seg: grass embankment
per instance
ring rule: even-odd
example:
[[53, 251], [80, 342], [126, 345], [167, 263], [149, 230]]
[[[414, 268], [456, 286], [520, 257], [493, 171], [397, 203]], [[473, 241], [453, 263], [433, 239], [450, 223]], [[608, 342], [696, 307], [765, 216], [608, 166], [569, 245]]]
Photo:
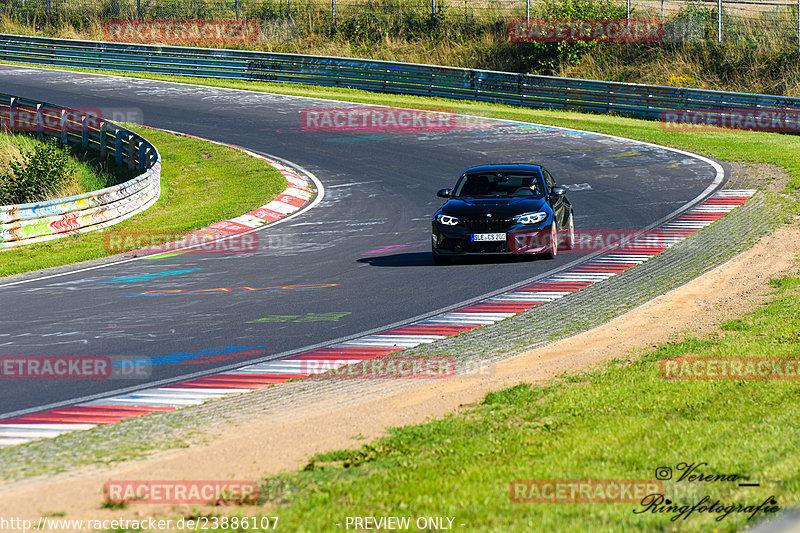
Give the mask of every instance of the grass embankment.
[[[726, 504], [758, 505], [773, 495], [782, 509], [800, 503], [800, 473], [795, 460], [800, 438], [796, 428], [800, 410], [800, 384], [796, 381], [669, 381], [661, 378], [659, 360], [675, 357], [797, 357], [797, 340], [800, 335], [800, 277], [773, 280], [774, 300], [740, 319], [724, 323], [720, 333], [709, 338], [686, 337], [683, 341], [658, 347], [633, 362], [624, 357], [601, 369], [539, 385], [521, 385], [491, 394], [468, 411], [418, 425], [392, 429], [389, 436], [355, 449], [315, 455], [303, 471], [270, 480], [269, 486], [288, 486], [291, 502], [273, 511], [284, 524], [301, 524], [305, 531], [331, 530], [349, 516], [448, 516], [469, 531], [741, 531], [749, 513], [732, 513], [717, 522], [722, 513], [698, 513], [672, 520], [678, 513], [634, 513], [645, 508], [637, 503], [513, 503], [509, 497], [509, 481], [520, 480], [654, 479], [656, 469], [665, 465], [674, 469], [673, 481], [663, 483], [666, 496], [679, 505], [694, 504], [706, 496]], [[679, 463], [707, 463], [694, 473], [739, 475], [737, 482], [676, 482]], [[760, 487], [739, 487], [746, 482], [760, 483]]]
[[[4, 198], [3, 192], [7, 189], [2, 183], [14, 173], [12, 162], [24, 168], [37, 153], [50, 159], [39, 162], [46, 165], [53, 160], [63, 158], [63, 164], [59, 166], [58, 176], [46, 176], [54, 181], [51, 186], [44, 185], [42, 194], [34, 198], [21, 199], [20, 202], [38, 201], [64, 197], [104, 188], [127, 180], [135, 176], [135, 172], [131, 171], [125, 167], [110, 165], [105, 161], [100, 160], [99, 155], [92, 151], [86, 151], [72, 147], [67, 151], [55, 146], [46, 147], [46, 143], [31, 135], [13, 134], [0, 132], [0, 204], [13, 203], [13, 199]], [[44, 168], [45, 173], [53, 169]], [[55, 142], [50, 138], [46, 138], [51, 143]]]
[[162, 157], [162, 192], [158, 202], [144, 212], [106, 230], [71, 236], [44, 243], [31, 245], [0, 252], [0, 276], [4, 276], [112, 255], [105, 249], [103, 236], [106, 231], [149, 231], [182, 232], [201, 228], [215, 222], [240, 215], [266, 203], [285, 189], [286, 182], [279, 172], [264, 162], [234, 149], [203, 141], [130, 125], [125, 126], [144, 136], [158, 148]]
[[562, 64], [554, 74], [564, 77], [591, 79], [715, 90], [800, 97], [800, 53], [797, 49], [797, 43], [791, 46], [758, 42], [727, 42], [721, 43], [708, 42], [669, 45], [651, 44], [623, 44], [597, 47], [587, 54], [576, 64]]
[[791, 189], [800, 189], [800, 137], [775, 133], [734, 130], [693, 130], [675, 131], [658, 122], [617, 116], [586, 114], [570, 111], [555, 111], [523, 108], [497, 104], [478, 103], [439, 98], [383, 94], [359, 90], [247, 81], [210, 79], [145, 73], [50, 67], [56, 70], [69, 70], [193, 84], [287, 95], [328, 99], [348, 102], [442, 111], [507, 120], [515, 120], [590, 131], [669, 146], [698, 153], [724, 161], [736, 161], [776, 165], [786, 170], [792, 177], [787, 186]]
[[[509, 482], [518, 479], [652, 479], [657, 467], [704, 461], [703, 473], [737, 474], [762, 486], [744, 489], [733, 483], [666, 484], [676, 502], [696, 502], [706, 495], [716, 500], [758, 505], [773, 494], [784, 509], [800, 501], [800, 481], [793, 456], [800, 442], [794, 424], [800, 414], [800, 386], [791, 381], [666, 381], [660, 378], [658, 360], [678, 356], [794, 356], [800, 329], [800, 277], [775, 281], [775, 301], [739, 320], [725, 324], [721, 335], [665, 345], [630, 363], [626, 358], [599, 370], [537, 386], [524, 385], [492, 394], [469, 412], [419, 425], [391, 430], [391, 436], [371, 443], [357, 451], [336, 451], [315, 456], [304, 471], [271, 480], [265, 485], [296, 487], [283, 496], [291, 502], [264, 513], [308, 531], [329, 530], [349, 516], [449, 516], [470, 531], [568, 531], [741, 530], [747, 516], [737, 512], [718, 522], [715, 515], [694, 513], [689, 519], [670, 520], [673, 514], [634, 514], [635, 503], [512, 503], [508, 496]], [[611, 116], [535, 110], [416, 97], [378, 95], [359, 91], [220, 81], [182, 79], [196, 83], [397, 106], [453, 110], [462, 113], [572, 127], [668, 145], [727, 160], [776, 164], [790, 173], [789, 191], [800, 189], [800, 137], [745, 131], [680, 132], [663, 130], [659, 123]], [[788, 209], [776, 207], [776, 216], [783, 216]]]
[[[339, 3], [335, 24], [330, 15], [330, 1], [302, 3], [267, 0], [241, 5], [240, 17], [260, 21], [260, 37], [256, 42], [223, 44], [187, 43], [203, 46], [219, 46], [277, 52], [366, 58], [538, 74], [735, 91], [800, 96], [800, 53], [797, 46], [797, 6], [754, 8], [750, 11], [723, 11], [724, 43], [717, 43], [717, 10], [697, 1], [669, 5], [665, 20], [668, 37], [657, 43], [579, 43], [513, 42], [509, 39], [508, 20], [525, 18], [525, 2], [511, 4], [439, 1], [437, 17], [432, 20], [429, 0], [406, 1], [386, 0], [364, 4]], [[95, 40], [108, 39], [103, 30], [104, 13], [78, 4], [61, 7], [46, 24], [42, 14], [17, 8], [14, 17], [0, 15], [0, 32]], [[626, 17], [625, 3], [606, 0], [552, 0], [531, 3], [531, 17], [543, 19], [617, 19]], [[160, 5], [144, 6], [144, 19], [195, 18], [234, 18], [233, 5], [198, 1], [191, 12], [159, 11]], [[634, 6], [632, 18], [661, 18], [660, 9]], [[135, 17], [135, 5], [129, 2], [127, 18]]]

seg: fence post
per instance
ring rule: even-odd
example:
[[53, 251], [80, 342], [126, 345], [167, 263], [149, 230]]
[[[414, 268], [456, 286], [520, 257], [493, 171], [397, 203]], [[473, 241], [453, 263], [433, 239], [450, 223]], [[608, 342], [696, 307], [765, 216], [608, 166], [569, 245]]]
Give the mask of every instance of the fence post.
[[37, 136], [40, 140], [43, 136], [44, 129], [43, 124], [43, 117], [42, 104], [40, 103], [36, 105], [35, 125]]
[[800, 53], [800, 0], [798, 0], [798, 50]]
[[718, 0], [718, 42], [721, 43], [723, 38], [723, 0]]
[[145, 167], [146, 163], [146, 159], [147, 151], [145, 142], [140, 142], [139, 145], [138, 164], [138, 168], [142, 171]]
[[664, 19], [664, 0], [661, 0], [661, 14], [662, 22]]
[[331, 0], [331, 4], [332, 6], [331, 11], [332, 17], [332, 21], [335, 22], [336, 18], [336, 0]]
[[60, 112], [60, 136], [61, 142], [64, 146], [68, 143], [67, 130], [67, 126], [68, 116], [66, 110], [62, 108]]
[[107, 153], [107, 148], [106, 144], [107, 140], [106, 138], [107, 132], [107, 126], [105, 122], [106, 121], [102, 121], [100, 127], [99, 139], [100, 145], [100, 153], [102, 158], [105, 158]]
[[135, 166], [135, 159], [138, 147], [136, 143], [138, 142], [132, 134], [127, 137], [128, 146], [127, 144], [127, 165], [129, 169], [133, 169]]
[[14, 132], [15, 123], [17, 122], [16, 117], [17, 97], [11, 97], [9, 107], [9, 130]]
[[119, 129], [115, 129], [115, 160], [117, 165], [121, 165], [123, 160], [122, 157], [122, 131]]
[[141, 18], [141, 0], [137, 0], [137, 9], [136, 16], [137, 20], [140, 20]]
[[47, 0], [46, 7], [46, 13], [48, 21], [48, 23], [51, 15], [51, 0]]
[[[526, 0], [526, 21], [529, 26], [530, 24], [530, 0]], [[800, 0], [797, 1], [800, 2]]]
[[432, 19], [435, 19], [436, 15], [436, 0], [431, 0], [432, 12]]
[[627, 0], [627, 19], [630, 19], [631, 11], [631, 0]]
[[239, 0], [235, 0], [235, 16], [238, 20], [239, 16]]
[[81, 121], [81, 128], [82, 132], [81, 137], [81, 143], [83, 148], [87, 148], [89, 144], [88, 139], [88, 116], [83, 113]]

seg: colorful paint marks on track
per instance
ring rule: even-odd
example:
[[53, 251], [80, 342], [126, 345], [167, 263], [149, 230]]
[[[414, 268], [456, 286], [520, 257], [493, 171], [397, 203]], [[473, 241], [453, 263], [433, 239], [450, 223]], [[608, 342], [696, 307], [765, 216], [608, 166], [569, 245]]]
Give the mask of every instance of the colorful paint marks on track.
[[[0, 446], [9, 446], [93, 427], [151, 413], [172, 410], [298, 378], [308, 377], [315, 366], [306, 364], [308, 360], [325, 361], [320, 367], [328, 370], [371, 359], [473, 330], [508, 318], [532, 308], [557, 300], [626, 271], [659, 255], [672, 246], [716, 221], [746, 202], [756, 190], [725, 190], [717, 193], [675, 219], [649, 232], [659, 237], [660, 246], [631, 243], [546, 278], [467, 306], [399, 327], [275, 360], [247, 365], [235, 370], [173, 384], [110, 397], [65, 408], [60, 408], [0, 421]], [[213, 357], [225, 357], [225, 353], [208, 354], [207, 363]], [[264, 347], [239, 347], [241, 351], [262, 349]], [[180, 358], [177, 353], [169, 356]]]
[[97, 283], [104, 283], [108, 284], [115, 283], [131, 283], [144, 282], [165, 277], [185, 274], [205, 269], [203, 268], [191, 268], [193, 269], [178, 270], [174, 270], [143, 274], [119, 277], [111, 280], [99, 282]]
[[342, 318], [352, 313], [350, 312], [330, 312], [328, 313], [308, 313], [305, 315], [272, 315], [254, 320], [248, 321], [245, 323], [272, 323], [293, 322], [297, 323], [314, 322], [337, 322]]
[[305, 285], [290, 285], [267, 287], [245, 287], [221, 288], [201, 289], [197, 290], [193, 289], [160, 290], [148, 291], [131, 295], [124, 295], [119, 297], [159, 296], [178, 295], [190, 295], [220, 293], [234, 293], [259, 292], [273, 292], [306, 291], [339, 286], [341, 284], [307, 284]]

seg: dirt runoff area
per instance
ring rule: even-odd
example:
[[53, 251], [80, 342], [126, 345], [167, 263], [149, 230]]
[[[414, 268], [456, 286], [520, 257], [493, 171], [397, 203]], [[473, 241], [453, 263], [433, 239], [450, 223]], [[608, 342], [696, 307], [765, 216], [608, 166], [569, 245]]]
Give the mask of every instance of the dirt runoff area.
[[[139, 461], [46, 479], [36, 479], [0, 484], [0, 516], [37, 519], [44, 514], [77, 519], [102, 519], [125, 518], [135, 520], [152, 517], [176, 519], [191, 512], [223, 513], [234, 508], [136, 504], [123, 509], [103, 509], [103, 484], [109, 480], [258, 480], [264, 476], [302, 468], [312, 454], [342, 448], [358, 448], [367, 439], [384, 435], [386, 427], [417, 423], [469, 407], [482, 399], [487, 392], [523, 383], [547, 380], [564, 372], [576, 371], [610, 359], [636, 355], [689, 332], [701, 335], [717, 331], [720, 321], [738, 316], [770, 298], [768, 280], [797, 271], [800, 248], [800, 225], [783, 226], [752, 248], [704, 275], [621, 316], [602, 326], [542, 348], [526, 352], [497, 365], [493, 374], [480, 378], [435, 380], [418, 387], [356, 406], [319, 412], [294, 421], [268, 423], [253, 419], [251, 425], [233, 429], [204, 444]], [[246, 507], [247, 514], [257, 513], [259, 508]]]

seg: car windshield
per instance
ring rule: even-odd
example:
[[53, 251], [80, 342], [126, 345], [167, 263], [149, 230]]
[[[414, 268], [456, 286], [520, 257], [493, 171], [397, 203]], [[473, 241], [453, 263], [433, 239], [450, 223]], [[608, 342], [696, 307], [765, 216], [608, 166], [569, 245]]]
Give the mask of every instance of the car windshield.
[[541, 197], [542, 195], [539, 176], [531, 174], [509, 173], [472, 173], [463, 175], [457, 183], [453, 193], [453, 197]]

